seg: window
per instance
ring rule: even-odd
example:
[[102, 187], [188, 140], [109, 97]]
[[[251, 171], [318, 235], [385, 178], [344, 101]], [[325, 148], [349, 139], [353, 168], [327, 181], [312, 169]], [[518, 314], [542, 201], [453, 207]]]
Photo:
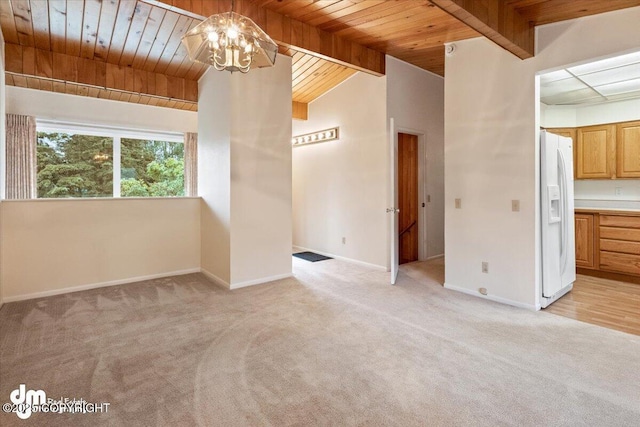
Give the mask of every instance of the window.
[[136, 131], [74, 125], [47, 124], [39, 121], [37, 128], [37, 178], [38, 198], [97, 197], [159, 197], [184, 196], [184, 143], [182, 134], [140, 132]]
[[184, 144], [165, 141], [128, 139], [122, 138], [121, 143], [121, 197], [141, 197], [152, 196], [156, 197], [169, 196], [184, 196]]
[[95, 136], [55, 132], [37, 132], [37, 184], [38, 198], [91, 197], [113, 197], [113, 138], [100, 136]]

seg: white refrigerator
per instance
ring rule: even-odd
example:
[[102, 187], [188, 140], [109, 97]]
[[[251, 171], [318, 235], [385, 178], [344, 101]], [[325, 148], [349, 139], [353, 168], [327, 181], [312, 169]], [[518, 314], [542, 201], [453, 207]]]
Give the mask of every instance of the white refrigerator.
[[541, 151], [540, 163], [541, 167], [540, 175], [541, 179], [540, 193], [541, 197], [541, 262], [542, 266], [541, 307], [545, 308], [571, 290], [576, 279], [574, 213], [573, 147], [572, 138], [562, 137], [542, 130], [540, 143]]

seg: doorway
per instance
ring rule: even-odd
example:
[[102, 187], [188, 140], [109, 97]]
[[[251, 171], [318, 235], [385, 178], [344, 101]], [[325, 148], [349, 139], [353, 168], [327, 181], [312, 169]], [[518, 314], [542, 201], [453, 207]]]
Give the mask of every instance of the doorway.
[[397, 171], [399, 216], [398, 220], [399, 264], [417, 261], [419, 257], [419, 187], [419, 165], [418, 160], [419, 156], [418, 135], [398, 133], [398, 164]]

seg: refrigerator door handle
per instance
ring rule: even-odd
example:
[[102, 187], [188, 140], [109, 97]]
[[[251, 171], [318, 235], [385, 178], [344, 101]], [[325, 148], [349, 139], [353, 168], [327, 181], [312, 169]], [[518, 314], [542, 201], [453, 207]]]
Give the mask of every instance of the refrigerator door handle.
[[567, 183], [566, 164], [564, 156], [561, 150], [558, 150], [558, 160], [560, 188], [560, 203], [561, 231], [560, 254], [561, 274], [563, 274], [566, 269], [567, 259], [567, 253], [566, 251], [568, 239], [568, 223], [566, 218], [568, 209], [567, 192]]

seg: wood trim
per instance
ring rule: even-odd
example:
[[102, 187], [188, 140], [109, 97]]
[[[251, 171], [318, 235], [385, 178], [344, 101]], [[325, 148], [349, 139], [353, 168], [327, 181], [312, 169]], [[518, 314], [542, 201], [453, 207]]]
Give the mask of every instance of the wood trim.
[[493, 0], [486, 2], [462, 0], [431, 0], [432, 3], [489, 39], [518, 57], [524, 59], [533, 57], [535, 53], [535, 39], [534, 24], [526, 20], [517, 12], [513, 6], [503, 1]]
[[112, 89], [107, 89], [100, 87], [77, 83], [68, 82], [52, 79], [36, 77], [27, 77], [22, 75], [5, 72], [7, 86], [12, 86], [75, 95], [96, 98], [115, 100], [126, 102], [170, 108], [191, 111], [197, 111], [198, 106], [197, 102], [186, 101], [150, 95], [139, 94]]
[[[251, 19], [266, 32], [278, 45], [320, 57], [329, 61], [353, 68], [378, 76], [385, 75], [385, 54], [323, 30], [317, 27], [264, 8], [248, 0], [235, 0], [235, 11]], [[142, 3], [146, 3], [169, 10], [201, 20], [213, 14], [231, 11], [230, 1], [221, 1], [215, 2], [205, 1], [163, 0], [138, 0]]]
[[308, 105], [309, 104], [300, 102], [294, 101], [292, 101], [292, 116], [294, 119], [307, 120], [308, 120]]
[[71, 83], [136, 94], [194, 102], [198, 102], [198, 85], [197, 81], [161, 74], [85, 58], [42, 50], [9, 43], [5, 43], [6, 72], [25, 76]]

